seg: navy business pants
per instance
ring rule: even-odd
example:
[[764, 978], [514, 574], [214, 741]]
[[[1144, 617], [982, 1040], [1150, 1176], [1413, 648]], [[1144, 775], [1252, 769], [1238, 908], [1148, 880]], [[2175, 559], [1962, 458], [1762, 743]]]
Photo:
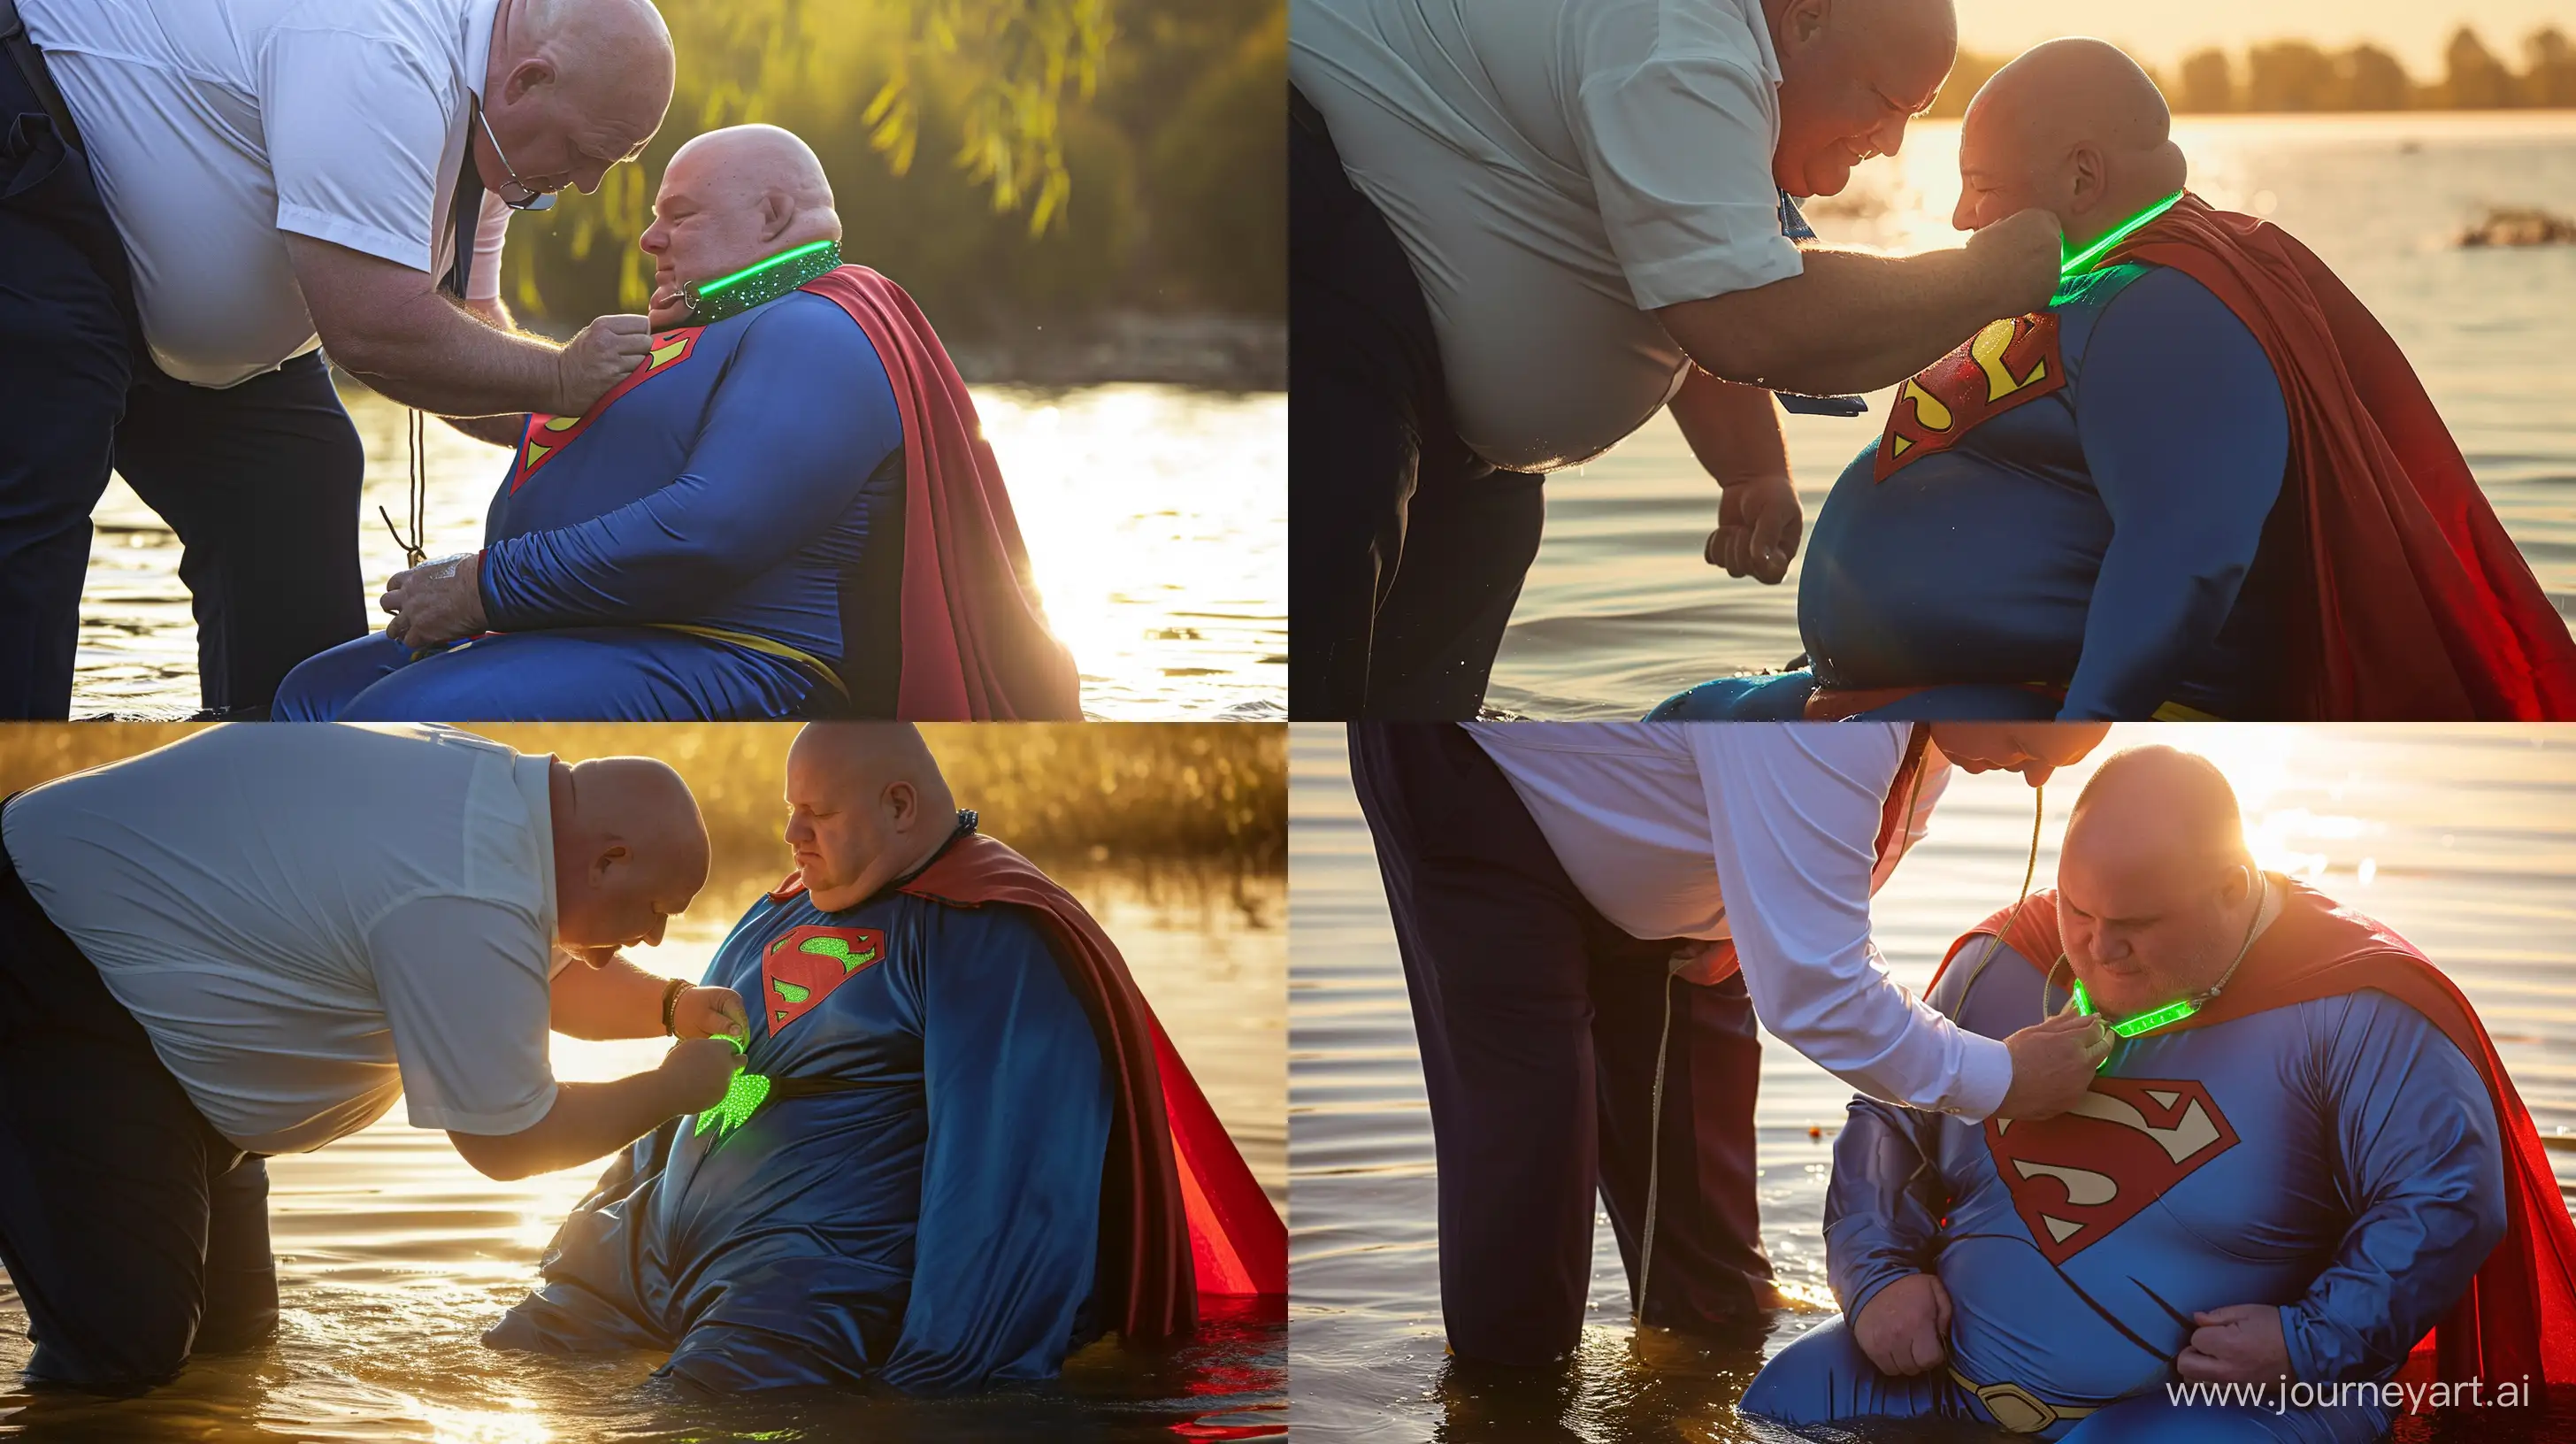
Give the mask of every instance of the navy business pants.
[[0, 57], [0, 720], [67, 716], [92, 513], [113, 468], [172, 526], [184, 548], [180, 574], [193, 599], [203, 700], [208, 709], [257, 716], [294, 664], [367, 629], [356, 537], [364, 452], [318, 353], [222, 391], [188, 385], [162, 374], [143, 345], [132, 307], [126, 259], [81, 153], [64, 145], [17, 66]]
[[[1577, 890], [1501, 771], [1464, 730], [1449, 724], [1353, 724], [1348, 738], [1353, 781], [1373, 837], [1407, 979], [1432, 1116], [1438, 1177], [1439, 1265], [1448, 1342], [1459, 1357], [1485, 1363], [1538, 1366], [1575, 1348], [1585, 1312], [1596, 1189], [1624, 1259], [1632, 1300], [1639, 1284], [1650, 1156], [1661, 1153], [1651, 1275], [1639, 1314], [1648, 1325], [1736, 1338], [1775, 1301], [1756, 1210], [1753, 1111], [1760, 1062], [1754, 1015], [1741, 977], [1707, 988], [1669, 979], [1676, 940], [1636, 940], [1609, 923]], [[1650, 1128], [1656, 1050], [1669, 988], [1672, 1015], [1659, 1139]]]
[[174, 1376], [192, 1353], [245, 1348], [267, 1340], [277, 1323], [277, 1288], [266, 1214], [267, 1178], [262, 1157], [246, 1155], [214, 1130], [154, 1053], [144, 1030], [109, 992], [94, 967], [33, 901], [4, 852], [0, 854], [0, 1258], [27, 1311], [35, 1347], [25, 1370], [30, 1381], [108, 1394], [137, 1393]]
[[1471, 453], [1456, 435], [1431, 320], [1409, 261], [1380, 211], [1350, 184], [1319, 113], [1292, 90], [1290, 140], [1291, 310], [1290, 373], [1290, 710], [1301, 720], [1472, 718], [1480, 708], [1501, 639], [1539, 545], [1544, 513], [1541, 476], [1497, 470]]

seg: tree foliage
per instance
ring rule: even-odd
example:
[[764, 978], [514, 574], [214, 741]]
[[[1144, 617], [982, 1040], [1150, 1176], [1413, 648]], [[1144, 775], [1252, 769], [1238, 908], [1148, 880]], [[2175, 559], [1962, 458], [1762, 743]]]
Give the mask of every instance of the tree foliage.
[[1284, 313], [1285, 235], [1284, 173], [1285, 5], [1282, 0], [659, 0], [680, 57], [670, 117], [638, 163], [617, 167], [596, 196], [566, 196], [553, 212], [513, 223], [504, 290], [521, 313], [572, 323], [607, 310], [641, 310], [650, 292], [651, 263], [635, 250], [662, 167], [685, 139], [721, 126], [758, 121], [792, 128], [814, 147], [833, 182], [851, 256], [899, 279], [943, 326], [972, 333], [1034, 326], [1112, 306]]

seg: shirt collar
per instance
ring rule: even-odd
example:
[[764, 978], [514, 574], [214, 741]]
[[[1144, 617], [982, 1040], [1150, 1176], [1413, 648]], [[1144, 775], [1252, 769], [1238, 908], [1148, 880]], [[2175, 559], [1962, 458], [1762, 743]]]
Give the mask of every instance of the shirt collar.
[[1768, 25], [1767, 15], [1759, 0], [1740, 0], [1739, 7], [1756, 46], [1762, 77], [1776, 90], [1783, 78]]
[[499, 0], [466, 0], [463, 13], [460, 54], [465, 88], [480, 103], [487, 72]]

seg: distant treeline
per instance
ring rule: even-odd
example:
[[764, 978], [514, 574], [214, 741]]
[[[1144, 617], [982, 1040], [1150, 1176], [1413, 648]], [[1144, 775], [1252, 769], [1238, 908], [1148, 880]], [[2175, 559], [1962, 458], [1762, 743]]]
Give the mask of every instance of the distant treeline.
[[[2557, 27], [2545, 27], [2525, 37], [2518, 71], [2490, 50], [2471, 27], [2461, 26], [2446, 46], [2444, 72], [2438, 79], [2417, 81], [2390, 52], [2367, 43], [2333, 52], [2307, 41], [2283, 40], [2250, 47], [2239, 57], [2212, 47], [2191, 53], [2170, 71], [2148, 68], [2176, 112], [2328, 112], [2576, 107], [2576, 45]], [[1962, 52], [1931, 114], [1958, 117], [1983, 82], [2013, 57]]]
[[[982, 828], [1047, 866], [1076, 868], [1185, 863], [1248, 873], [1284, 869], [1287, 843], [1285, 727], [1258, 724], [936, 724], [922, 729], [961, 805], [979, 810]], [[552, 752], [568, 761], [638, 752], [658, 757], [684, 774], [706, 818], [721, 872], [744, 866], [783, 873], [784, 767], [795, 725], [733, 723], [642, 728], [624, 724], [479, 725], [466, 729], [527, 752]], [[192, 723], [0, 727], [0, 797], [64, 774], [151, 750], [198, 730]]]
[[565, 326], [604, 312], [643, 310], [651, 267], [635, 250], [662, 167], [685, 139], [717, 127], [755, 120], [792, 128], [817, 150], [832, 181], [851, 259], [880, 268], [909, 289], [945, 334], [1001, 336], [1117, 310], [1285, 317], [1284, 115], [1286, 8], [1283, 0], [658, 0], [679, 49], [677, 93], [666, 122], [639, 163], [616, 168], [601, 191], [513, 221], [503, 294], [524, 317]]

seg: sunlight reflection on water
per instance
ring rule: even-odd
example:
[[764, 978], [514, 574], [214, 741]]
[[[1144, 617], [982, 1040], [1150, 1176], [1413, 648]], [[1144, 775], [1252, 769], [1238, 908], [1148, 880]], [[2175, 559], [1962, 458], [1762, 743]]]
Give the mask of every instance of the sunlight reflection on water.
[[[978, 410], [1002, 467], [1052, 624], [1083, 668], [1085, 711], [1106, 719], [1163, 719], [1284, 715], [1286, 634], [1286, 398], [1276, 393], [1230, 394], [1139, 383], [1050, 391], [1008, 386], [977, 388]], [[177, 538], [117, 479], [97, 510], [82, 612], [73, 713], [191, 713], [198, 707], [195, 624], [179, 577]], [[385, 622], [373, 601], [403, 559], [375, 509], [408, 514], [405, 411], [355, 386], [344, 393], [368, 454], [360, 544], [372, 626]], [[428, 550], [434, 556], [475, 547], [507, 454], [433, 423], [428, 429]]]

